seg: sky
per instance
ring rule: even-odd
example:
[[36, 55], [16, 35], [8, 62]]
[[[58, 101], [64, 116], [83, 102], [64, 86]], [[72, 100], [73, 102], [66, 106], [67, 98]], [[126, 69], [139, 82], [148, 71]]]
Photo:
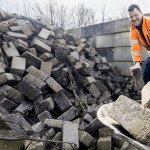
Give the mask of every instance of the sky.
[[[126, 6], [127, 7], [131, 4], [138, 4], [143, 12], [144, 13], [150, 13], [150, 0], [56, 0], [57, 2], [62, 4], [62, 3], [66, 6], [70, 7], [76, 6], [80, 3], [82, 3], [87, 7], [92, 9], [98, 13], [100, 12], [100, 9], [101, 5], [106, 5], [107, 9], [112, 9], [117, 11], [121, 6], [122, 5]], [[44, 1], [49, 1], [47, 0], [0, 0], [0, 6], [3, 11], [9, 11], [11, 13], [17, 13], [16, 10], [16, 6], [17, 2], [19, 3], [25, 1], [35, 2], [44, 3]], [[23, 9], [23, 5], [18, 7], [20, 8], [18, 9]]]

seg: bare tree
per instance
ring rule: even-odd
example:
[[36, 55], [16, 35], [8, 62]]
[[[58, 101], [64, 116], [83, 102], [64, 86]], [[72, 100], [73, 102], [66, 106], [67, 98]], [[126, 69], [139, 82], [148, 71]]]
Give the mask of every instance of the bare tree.
[[24, 0], [22, 1], [23, 5], [23, 14], [28, 17], [30, 16], [30, 13], [32, 9], [31, 8], [31, 1], [29, 0]]
[[127, 5], [126, 7], [123, 3], [122, 5], [120, 5], [119, 9], [118, 13], [119, 11], [119, 16], [120, 20], [122, 18], [127, 18], [128, 17], [127, 10]]
[[108, 13], [106, 9], [106, 5], [104, 4], [102, 4], [100, 8], [101, 16], [101, 20], [100, 21], [101, 23], [105, 22], [108, 14], [106, 13]]

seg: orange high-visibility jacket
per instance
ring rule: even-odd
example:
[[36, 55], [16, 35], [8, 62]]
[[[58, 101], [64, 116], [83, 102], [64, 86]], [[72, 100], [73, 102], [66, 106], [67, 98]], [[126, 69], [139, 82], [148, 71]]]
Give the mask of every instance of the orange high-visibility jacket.
[[138, 30], [134, 24], [132, 24], [130, 31], [131, 47], [131, 54], [134, 62], [141, 62], [142, 64], [142, 46], [141, 48], [142, 44], [146, 49], [146, 50], [150, 52], [150, 18], [143, 16], [143, 21], [142, 30], [144, 35], [147, 42], [146, 44], [145, 41], [142, 37], [139, 30]]

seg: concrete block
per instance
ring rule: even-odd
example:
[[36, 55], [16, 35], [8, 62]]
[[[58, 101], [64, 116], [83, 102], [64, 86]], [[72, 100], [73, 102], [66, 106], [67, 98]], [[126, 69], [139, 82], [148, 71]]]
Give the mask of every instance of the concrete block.
[[[44, 146], [43, 142], [41, 142], [33, 141], [29, 146], [27, 149], [28, 150], [45, 150], [44, 147]], [[25, 145], [27, 146], [30, 142], [29, 140], [29, 143], [26, 139]]]
[[46, 28], [49, 30], [50, 30], [54, 31], [55, 27], [54, 25], [50, 24], [46, 24]]
[[52, 77], [50, 77], [44, 81], [47, 83], [47, 84], [54, 92], [58, 92], [63, 89]]
[[83, 83], [84, 88], [85, 87], [91, 83], [92, 83], [96, 82], [95, 78], [90, 76], [89, 77], [85, 77], [83, 81], [82, 80]]
[[[3, 119], [7, 121], [11, 121], [12, 122], [8, 122], [8, 124], [13, 131], [18, 133], [25, 132], [29, 133], [32, 132], [32, 128], [30, 124], [25, 120], [21, 114], [17, 113], [13, 114], [11, 114], [3, 116], [2, 117]], [[22, 129], [19, 125], [18, 126], [19, 123], [22, 127]], [[17, 122], [18, 124], [16, 124]]]
[[97, 117], [92, 121], [92, 122], [88, 124], [84, 130], [90, 134], [91, 134], [98, 129], [104, 126], [103, 125], [100, 121], [99, 121]]
[[131, 46], [130, 39], [130, 35], [129, 37], [130, 33], [131, 32], [122, 32], [124, 33], [119, 33], [115, 34], [114, 39], [115, 37], [115, 43], [114, 47], [128, 46]]
[[9, 27], [10, 31], [15, 32], [22, 33], [23, 32], [20, 26], [11, 26]]
[[76, 51], [72, 52], [69, 54], [75, 58], [75, 59], [79, 60], [79, 53]]
[[11, 47], [8, 47], [6, 42], [4, 42], [3, 45], [3, 49], [5, 54], [7, 58], [8, 59], [12, 59], [10, 58], [15, 57], [20, 56], [20, 55], [15, 46], [12, 42], [9, 42], [10, 46]]
[[58, 132], [54, 137], [52, 140], [57, 141], [62, 141], [62, 133], [60, 132]]
[[55, 93], [53, 97], [53, 98], [55, 102], [58, 106], [62, 112], [64, 112], [70, 108], [71, 106], [72, 108], [72, 105], [68, 98], [66, 96], [62, 91], [58, 91], [60, 92]]
[[5, 69], [3, 70], [7, 69], [7, 67], [4, 60], [2, 50], [1, 52], [1, 47], [0, 50], [0, 68], [2, 68], [1, 71], [1, 73], [5, 71], [2, 70]]
[[16, 74], [20, 75], [24, 75], [23, 74], [26, 68], [26, 58], [18, 57], [14, 57], [12, 58], [11, 67], [11, 71]]
[[24, 115], [31, 111], [33, 107], [32, 103], [27, 101], [23, 101], [13, 112], [14, 113], [21, 113], [19, 114]]
[[87, 147], [89, 147], [89, 146], [94, 139], [91, 135], [84, 131], [80, 131], [79, 129], [79, 140], [81, 143]]
[[[131, 76], [130, 67], [134, 65], [134, 63], [132, 62], [112, 62], [112, 64], [118, 68], [124, 76]], [[141, 65], [144, 66], [144, 63]]]
[[96, 69], [102, 73], [105, 73], [110, 71], [110, 67], [106, 64], [96, 64]]
[[31, 45], [33, 47], [37, 49], [37, 51], [41, 52], [42, 53], [47, 53], [51, 52], [51, 47], [47, 45], [41, 41], [35, 38], [35, 39], [32, 40]]
[[12, 31], [7, 31], [6, 34], [11, 37], [16, 39], [27, 40], [28, 38], [25, 34], [21, 33], [11, 32]]
[[32, 130], [36, 133], [37, 133], [41, 132], [44, 128], [44, 126], [43, 121], [42, 123], [41, 121], [37, 123], [32, 126]]
[[[4, 69], [0, 67], [0, 74], [6, 73], [5, 72], [5, 70]], [[1, 65], [0, 64], [0, 66], [1, 66]]]
[[78, 124], [66, 121], [64, 121], [63, 124], [62, 128], [62, 132], [63, 142], [68, 142], [70, 143], [63, 143], [62, 148], [62, 149], [67, 150], [72, 150], [72, 148], [78, 149], [79, 147], [79, 142], [78, 137], [79, 139], [78, 130]]
[[5, 24], [1, 23], [0, 24], [0, 32], [3, 33], [7, 32], [8, 30], [7, 26]]
[[17, 19], [16, 18], [12, 18], [8, 20], [7, 21], [10, 26], [16, 26], [18, 24], [16, 23]]
[[143, 108], [147, 108], [145, 107], [150, 108], [150, 98], [149, 94], [150, 86], [150, 82], [148, 82], [143, 88], [141, 91], [142, 98], [141, 96], [142, 100], [142, 104]]
[[[30, 48], [28, 49], [30, 53], [31, 53], [35, 56], [37, 56], [37, 52], [35, 48]], [[40, 59], [41, 59], [41, 58], [40, 57]]]
[[87, 88], [92, 95], [96, 98], [100, 97], [102, 94], [100, 90], [92, 83], [88, 86], [87, 87]]
[[43, 96], [41, 95], [37, 97], [33, 102], [33, 104], [35, 112], [36, 115], [41, 113], [42, 111], [40, 105], [41, 107], [41, 103], [43, 100]]
[[50, 53], [44, 53], [38, 57], [44, 61], [48, 60], [49, 59], [55, 57]]
[[44, 90], [46, 87], [47, 86], [45, 82], [44, 82], [38, 78], [36, 78], [33, 74], [32, 76], [29, 72], [23, 79], [30, 83], [37, 88], [41, 90]]
[[44, 110], [50, 111], [54, 109], [55, 105], [53, 100], [52, 97], [51, 97], [44, 99], [41, 103], [41, 109]]
[[4, 99], [0, 101], [0, 106], [7, 110], [10, 114], [18, 105], [10, 100], [6, 98], [4, 98]]
[[97, 150], [111, 150], [112, 149], [111, 146], [111, 136], [107, 136], [109, 137], [99, 137], [97, 144]]
[[0, 75], [0, 85], [14, 83], [16, 81], [13, 74], [9, 73], [4, 73]]
[[76, 39], [80, 39], [82, 37], [81, 32], [81, 28], [75, 28], [77, 29], [73, 29], [67, 30], [67, 34], [73, 34]]
[[50, 34], [50, 31], [44, 28], [42, 28], [42, 29], [38, 35], [38, 37], [45, 39], [47, 39]]
[[144, 144], [150, 145], [150, 141], [148, 137], [150, 133], [149, 132], [149, 119], [150, 110], [142, 108], [141, 104], [140, 104], [125, 96], [121, 95], [113, 104], [112, 108], [109, 111], [109, 115], [120, 124], [124, 128], [138, 141]]
[[86, 38], [81, 38], [75, 41], [76, 46], [77, 45], [82, 44], [80, 43], [85, 43], [86, 42]]
[[39, 79], [43, 81], [45, 81], [49, 76], [40, 70], [33, 66], [31, 66], [25, 70], [27, 71], [27, 72]]
[[29, 98], [29, 100], [33, 101], [33, 100], [42, 94], [42, 92], [30, 83], [25, 80], [23, 80], [16, 85], [16, 89], [28, 98]]
[[20, 53], [22, 53], [26, 51], [28, 47], [28, 43], [20, 39], [19, 39], [14, 42], [15, 46]]
[[47, 127], [56, 129], [54, 128], [58, 129], [61, 129], [63, 124], [63, 121], [62, 120], [50, 119], [46, 119], [44, 122], [44, 126]]
[[54, 63], [53, 64], [52, 68], [53, 67], [57, 65], [58, 63], [59, 65], [59, 60], [57, 58], [53, 58], [53, 59], [48, 62]]
[[58, 66], [53, 68], [52, 71], [52, 75], [54, 78], [58, 78], [60, 76], [61, 72], [61, 71], [65, 65], [63, 62], [62, 64], [58, 65]]
[[25, 35], [29, 37], [29, 36], [33, 35], [35, 30], [32, 24], [27, 20], [17, 20], [17, 23], [21, 28]]
[[83, 118], [83, 120], [87, 123], [89, 123], [93, 121], [93, 117], [89, 114], [87, 113]]
[[50, 62], [42, 62], [41, 65], [40, 70], [49, 76], [51, 76], [52, 66], [53, 64]]
[[65, 45], [66, 45], [66, 40], [62, 39], [58, 39], [56, 40], [58, 44]]
[[47, 119], [53, 119], [53, 117], [51, 113], [49, 111], [45, 110], [45, 111], [39, 114], [38, 117], [41, 122], [44, 122], [46, 118]]
[[79, 113], [75, 107], [73, 105], [71, 108], [57, 118], [57, 120], [70, 121], [72, 120], [79, 115]]
[[26, 62], [27, 68], [29, 66], [33, 66], [39, 69], [41, 65], [42, 60], [31, 53], [27, 51], [25, 52], [20, 56], [26, 58]]
[[6, 17], [2, 10], [0, 10], [0, 20], [4, 20]]
[[48, 140], [53, 140], [51, 139], [55, 136], [55, 132], [53, 128], [52, 128], [48, 130], [42, 138]]
[[111, 93], [107, 90], [102, 94], [104, 95], [100, 96], [98, 100], [99, 104], [100, 104], [111, 97]]
[[5, 96], [9, 99], [10, 99], [14, 102], [18, 104], [23, 103], [21, 102], [25, 100], [25, 97], [18, 91], [16, 89], [5, 84], [6, 85], [1, 86], [0, 89], [0, 90], [5, 92], [7, 95]]
[[109, 128], [105, 126], [103, 127], [102, 127], [98, 129], [99, 137], [104, 137], [111, 136], [111, 134], [112, 130]]

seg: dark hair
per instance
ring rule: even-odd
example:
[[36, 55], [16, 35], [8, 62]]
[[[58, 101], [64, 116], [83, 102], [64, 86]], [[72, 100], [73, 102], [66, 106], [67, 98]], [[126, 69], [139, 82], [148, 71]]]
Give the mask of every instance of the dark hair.
[[128, 11], [129, 12], [133, 11], [135, 8], [140, 12], [141, 12], [141, 11], [140, 7], [136, 4], [133, 4], [129, 6]]

